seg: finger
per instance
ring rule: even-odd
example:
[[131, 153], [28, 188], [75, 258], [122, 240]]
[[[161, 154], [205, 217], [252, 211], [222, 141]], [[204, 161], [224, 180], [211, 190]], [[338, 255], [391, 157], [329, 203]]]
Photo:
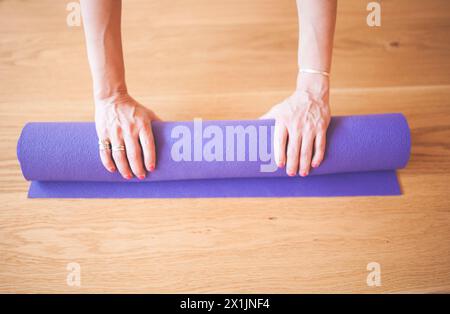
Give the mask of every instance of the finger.
[[300, 154], [300, 162], [299, 166], [300, 170], [299, 172], [300, 176], [304, 177], [308, 175], [309, 173], [311, 161], [312, 151], [313, 147], [314, 137], [311, 133], [305, 133], [302, 138], [302, 142]]
[[141, 144], [143, 153], [144, 159], [145, 168], [150, 172], [151, 172], [155, 169], [156, 161], [156, 156], [154, 140], [151, 124], [148, 125], [145, 125], [141, 130], [139, 135], [140, 143]]
[[130, 166], [132, 171], [135, 175], [137, 177], [141, 180], [145, 178], [145, 171], [143, 162], [141, 146], [139, 142], [139, 135], [133, 135], [130, 133], [124, 134], [124, 138], [126, 149], [126, 155]]
[[[113, 161], [111, 153], [111, 148], [107, 149], [99, 145], [99, 152], [102, 164], [109, 172], [114, 172], [117, 170]], [[106, 143], [111, 142], [107, 139], [103, 139], [99, 141]]]
[[297, 173], [299, 162], [299, 157], [301, 141], [301, 137], [299, 133], [296, 131], [292, 132], [289, 132], [288, 138], [287, 151], [287, 156], [286, 171], [289, 176], [293, 176]]
[[285, 126], [277, 121], [275, 122], [274, 137], [274, 152], [275, 160], [279, 168], [286, 166], [286, 146], [288, 134], [288, 132]]
[[323, 160], [325, 152], [326, 144], [326, 133], [324, 132], [319, 132], [316, 136], [315, 140], [314, 149], [314, 156], [312, 160], [312, 164], [310, 165], [315, 168], [319, 166]]
[[117, 150], [117, 148], [122, 146], [125, 147], [125, 144], [119, 130], [113, 135], [111, 136], [112, 154], [115, 164], [121, 175], [126, 179], [131, 179], [132, 177], [132, 173], [130, 168], [128, 162], [126, 155], [126, 150]]

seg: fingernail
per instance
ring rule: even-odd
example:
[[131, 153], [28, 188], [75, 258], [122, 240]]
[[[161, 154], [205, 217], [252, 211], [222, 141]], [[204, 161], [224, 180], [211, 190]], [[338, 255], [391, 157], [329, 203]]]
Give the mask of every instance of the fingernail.
[[295, 176], [295, 173], [293, 172], [288, 172], [288, 176]]
[[312, 167], [315, 168], [316, 168], [320, 165], [317, 163], [312, 163]]
[[283, 162], [279, 162], [277, 166], [279, 167], [277, 168], [281, 168], [284, 167], [284, 163]]
[[115, 172], [116, 170], [116, 168], [112, 167], [110, 168], [109, 169], [110, 172]]
[[155, 168], [155, 167], [153, 164], [149, 166], [149, 170], [150, 172], [154, 170]]
[[145, 179], [145, 175], [140, 175], [137, 177], [141, 180]]
[[308, 172], [304, 171], [300, 173], [300, 176], [304, 177], [308, 175]]
[[130, 175], [126, 175], [125, 178], [126, 179], [128, 180], [132, 178], [132, 175], [128, 174]]

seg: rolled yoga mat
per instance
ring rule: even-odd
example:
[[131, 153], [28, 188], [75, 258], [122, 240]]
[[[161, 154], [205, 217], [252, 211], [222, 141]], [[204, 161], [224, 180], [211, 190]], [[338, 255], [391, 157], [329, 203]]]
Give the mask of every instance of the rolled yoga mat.
[[273, 160], [273, 120], [235, 121], [153, 122], [152, 126], [157, 153], [157, 165], [155, 171], [147, 175], [145, 180], [125, 180], [117, 173], [108, 173], [99, 159], [98, 142], [94, 123], [28, 123], [23, 129], [18, 142], [17, 153], [24, 177], [31, 182], [28, 197], [33, 198], [159, 198], [202, 197], [275, 197], [400, 195], [401, 193], [395, 170], [405, 167], [410, 156], [410, 131], [405, 117], [400, 114], [383, 114], [381, 115], [341, 116], [332, 118], [327, 133], [327, 146], [325, 158], [320, 167], [311, 170], [309, 177], [288, 177], [283, 168], [278, 170]]

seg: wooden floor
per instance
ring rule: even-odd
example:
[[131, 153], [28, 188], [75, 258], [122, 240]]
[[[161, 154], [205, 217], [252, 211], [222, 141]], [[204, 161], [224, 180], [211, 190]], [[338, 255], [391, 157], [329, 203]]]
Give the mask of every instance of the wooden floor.
[[[404, 195], [397, 197], [243, 199], [99, 200], [27, 200], [28, 183], [23, 179], [16, 157], [16, 143], [22, 127], [27, 121], [92, 121], [93, 115], [89, 74], [81, 27], [67, 27], [65, 1], [20, 1], [0, 0], [0, 140], [2, 144], [0, 159], [0, 292], [7, 292], [421, 292], [450, 292], [450, 2], [446, 0], [382, 0], [382, 27], [372, 29], [366, 25], [366, 0], [340, 0], [333, 67], [331, 100], [333, 115], [402, 112], [407, 116], [412, 130], [412, 156], [408, 167], [399, 173]], [[123, 28], [128, 83], [131, 94], [167, 120], [256, 118], [290, 93], [295, 85], [297, 32], [296, 6], [294, 0], [213, 1], [209, 0], [169, 1], [127, 0], [124, 4]], [[67, 263], [77, 262], [81, 268], [81, 287], [67, 286]], [[369, 287], [366, 281], [370, 261], [381, 265], [381, 287]]]

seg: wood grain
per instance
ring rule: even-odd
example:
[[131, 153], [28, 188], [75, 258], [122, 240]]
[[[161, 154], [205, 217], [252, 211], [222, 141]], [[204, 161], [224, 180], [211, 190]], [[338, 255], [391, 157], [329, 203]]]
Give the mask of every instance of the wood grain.
[[[450, 63], [450, 3], [445, 0], [412, 0], [382, 1], [382, 27], [374, 29], [366, 25], [366, 0], [340, 0], [332, 79], [332, 109], [334, 115], [394, 112], [403, 112], [408, 118], [412, 131], [412, 155], [408, 167], [399, 173], [404, 195], [397, 197], [362, 197], [340, 198], [114, 200], [30, 200], [26, 198], [28, 184], [22, 177], [15, 153], [16, 143], [22, 127], [27, 121], [91, 121], [93, 113], [88, 67], [81, 28], [66, 26], [65, 1], [5, 1], [0, 1], [0, 138], [3, 149], [0, 159], [0, 292], [380, 292], [450, 292], [450, 286]], [[256, 118], [271, 106], [290, 94], [295, 84], [297, 31], [295, 2], [288, 0], [218, 1], [196, 0], [160, 1], [124, 0], [123, 28], [128, 84], [133, 95], [167, 120]], [[367, 287], [367, 264], [374, 261], [381, 264], [382, 287]], [[68, 287], [66, 264], [77, 261], [81, 267], [81, 287]]]

